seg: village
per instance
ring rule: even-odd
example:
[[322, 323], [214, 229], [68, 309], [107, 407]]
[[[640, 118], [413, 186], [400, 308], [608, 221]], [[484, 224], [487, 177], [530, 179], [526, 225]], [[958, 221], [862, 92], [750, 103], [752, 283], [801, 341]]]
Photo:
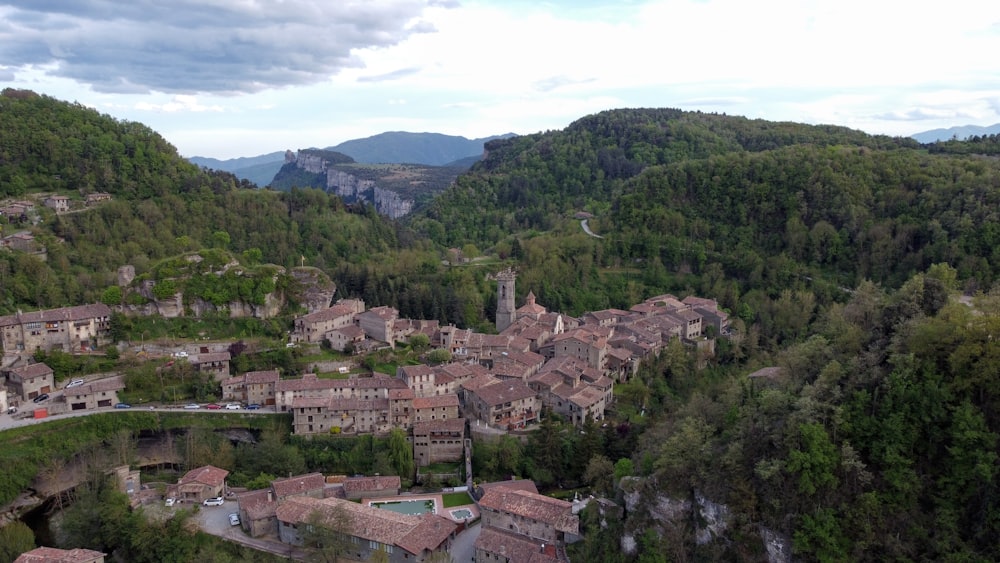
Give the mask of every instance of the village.
[[[236, 502], [229, 519], [248, 537], [269, 539], [290, 546], [302, 545], [302, 527], [317, 517], [339, 527], [351, 538], [351, 556], [363, 559], [380, 550], [392, 561], [423, 561], [433, 553], [452, 550], [452, 543], [471, 524], [477, 523], [474, 561], [566, 561], [565, 545], [579, 539], [578, 505], [539, 494], [531, 480], [478, 485], [471, 474], [472, 440], [483, 436], [530, 432], [548, 412], [576, 425], [602, 420], [614, 399], [614, 385], [632, 378], [639, 364], [675, 339], [693, 348], [701, 358], [713, 354], [715, 337], [729, 335], [728, 315], [712, 300], [690, 296], [681, 300], [669, 294], [653, 297], [624, 310], [593, 311], [576, 318], [546, 310], [529, 291], [522, 306], [515, 307], [515, 272], [506, 270], [497, 274], [496, 334], [485, 334], [432, 321], [400, 318], [397, 310], [386, 306], [367, 308], [362, 300], [345, 298], [294, 319], [288, 347], [328, 347], [354, 359], [424, 334], [431, 349], [448, 351], [451, 360], [440, 364], [400, 365], [394, 375], [338, 368], [337, 374], [311, 373], [286, 378], [277, 370], [253, 371], [230, 376], [230, 354], [222, 343], [189, 350], [182, 345], [174, 354], [174, 361], [185, 361], [218, 382], [220, 403], [208, 407], [291, 414], [293, 434], [301, 436], [406, 433], [417, 469], [444, 464], [459, 468], [440, 477], [456, 480], [464, 474], [465, 485], [450, 490], [471, 495], [468, 504], [444, 508], [440, 494], [402, 496], [400, 476], [329, 476], [310, 474], [275, 480], [268, 489], [243, 491], [228, 488], [225, 470], [210, 466], [193, 469], [167, 490], [162, 501], [172, 505]], [[1, 412], [38, 418], [127, 407], [117, 396], [125, 386], [121, 377], [66, 381], [58, 388], [51, 368], [30, 358], [34, 350], [93, 353], [109, 345], [112, 310], [102, 303], [0, 317], [0, 342], [4, 351], [1, 372], [7, 387], [0, 391]], [[383, 507], [415, 503], [424, 509], [402, 515]], [[163, 405], [158, 408], [185, 408], [180, 405]]]

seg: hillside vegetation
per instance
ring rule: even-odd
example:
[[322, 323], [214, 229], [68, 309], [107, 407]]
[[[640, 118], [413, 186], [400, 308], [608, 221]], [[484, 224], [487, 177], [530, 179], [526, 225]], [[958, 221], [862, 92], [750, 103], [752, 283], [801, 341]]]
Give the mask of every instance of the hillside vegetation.
[[[113, 282], [117, 266], [133, 263], [138, 275], [166, 281], [180, 256], [210, 248], [256, 264], [317, 267], [331, 276], [340, 296], [361, 296], [369, 306], [393, 305], [405, 316], [491, 330], [496, 300], [489, 274], [509, 265], [518, 268], [517, 295], [533, 291], [542, 305], [569, 315], [610, 307], [627, 308], [645, 298], [667, 292], [713, 298], [730, 313], [736, 338], [718, 340], [717, 353], [700, 364], [683, 345], [672, 345], [643, 365], [636, 380], [618, 385], [608, 425], [582, 434], [552, 420], [524, 444], [514, 439], [479, 446], [477, 466], [484, 476], [531, 476], [544, 487], [581, 485], [621, 500], [626, 491], [634, 501], [626, 515], [603, 528], [588, 512], [584, 519], [587, 538], [574, 553], [585, 561], [761, 560], [764, 552], [762, 528], [786, 539], [799, 560], [999, 560], [998, 460], [1000, 349], [994, 342], [1000, 328], [1000, 162], [990, 156], [994, 138], [920, 145], [912, 140], [873, 136], [839, 127], [799, 125], [664, 109], [616, 110], [582, 118], [564, 130], [489, 142], [485, 159], [408, 222], [389, 222], [364, 205], [349, 205], [316, 189], [252, 190], [226, 173], [207, 173], [181, 161], [169, 144], [141, 125], [124, 123], [81, 107], [21, 92], [0, 98], [4, 130], [16, 131], [18, 142], [3, 142], [0, 189], [9, 198], [109, 190], [116, 198], [84, 211], [58, 215], [42, 208], [37, 224], [2, 225], [4, 233], [28, 228], [48, 250], [48, 261], [19, 252], [0, 251], [0, 312], [96, 301]], [[703, 518], [693, 509], [670, 521], [655, 509], [667, 498], [725, 504], [729, 524], [705, 538]], [[583, 233], [577, 213], [592, 214], [589, 225], [602, 239]], [[781, 368], [767, 377], [747, 377], [764, 366]], [[635, 551], [624, 553], [621, 538], [635, 539]], [[251, 299], [270, 286], [247, 287]], [[220, 288], [198, 288], [204, 298]]]

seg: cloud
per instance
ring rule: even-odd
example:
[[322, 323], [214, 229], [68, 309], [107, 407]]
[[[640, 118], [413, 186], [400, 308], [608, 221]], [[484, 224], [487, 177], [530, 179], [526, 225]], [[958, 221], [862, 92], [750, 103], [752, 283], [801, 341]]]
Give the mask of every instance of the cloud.
[[199, 103], [197, 97], [189, 95], [176, 95], [168, 103], [158, 104], [147, 102], [140, 102], [135, 104], [135, 109], [143, 111], [150, 111], [162, 113], [189, 112], [223, 112], [224, 108], [219, 105], [212, 105], [210, 106]]
[[358, 82], [380, 82], [393, 80], [418, 73], [420, 69], [418, 68], [404, 68], [377, 75], [365, 76], [358, 77]]
[[976, 118], [976, 116], [967, 112], [947, 109], [943, 109], [924, 107], [919, 107], [901, 111], [892, 111], [872, 116], [877, 119], [896, 121], [911, 121], [934, 120], [957, 118]]
[[434, 26], [420, 18], [430, 4], [420, 0], [352, 1], [264, 0], [249, 2], [242, 0], [174, 0], [166, 3], [153, 0], [0, 0], [0, 59], [13, 68], [46, 68], [48, 74], [88, 84], [98, 92], [125, 93], [251, 93], [273, 88], [319, 83], [343, 70], [363, 66], [354, 50], [390, 47], [415, 34], [433, 32]]
[[573, 79], [566, 76], [558, 75], [560, 76], [551, 76], [535, 81], [532, 85], [535, 90], [542, 92], [548, 92], [566, 86], [590, 83], [595, 82], [595, 78], [581, 79]]

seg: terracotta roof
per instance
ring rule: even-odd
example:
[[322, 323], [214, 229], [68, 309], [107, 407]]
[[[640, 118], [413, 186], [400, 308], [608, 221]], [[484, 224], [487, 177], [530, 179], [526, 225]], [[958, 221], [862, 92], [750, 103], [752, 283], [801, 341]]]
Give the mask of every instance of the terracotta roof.
[[324, 322], [346, 316], [353, 316], [355, 312], [354, 308], [350, 306], [341, 304], [336, 304], [331, 307], [314, 312], [297, 318], [296, 321], [302, 321], [308, 323]]
[[413, 399], [413, 405], [414, 409], [418, 409], [459, 406], [459, 401], [457, 395], [451, 393], [447, 394], [427, 397], [417, 397]]
[[439, 548], [457, 529], [457, 524], [441, 516], [434, 514], [424, 514], [419, 517], [419, 523], [396, 542], [398, 546], [413, 554], [420, 554], [425, 551], [433, 551]]
[[314, 499], [310, 497], [291, 497], [281, 504], [275, 512], [279, 521], [297, 524], [308, 521], [314, 513], [349, 535], [389, 545], [395, 545], [415, 555], [423, 551], [436, 549], [457, 529], [457, 525], [440, 517], [432, 515], [421, 517], [401, 514], [335, 498]]
[[413, 426], [413, 432], [414, 436], [421, 435], [428, 435], [432, 433], [444, 432], [449, 433], [464, 433], [466, 420], [463, 418], [452, 418], [454, 419], [436, 420], [421, 422], [416, 422]]
[[349, 493], [375, 491], [386, 489], [399, 489], [401, 485], [400, 476], [366, 476], [364, 477], [353, 477], [345, 479], [343, 483], [344, 490]]
[[208, 465], [194, 469], [186, 473], [178, 482], [179, 485], [184, 485], [190, 483], [199, 483], [215, 487], [223, 484], [225, 479], [229, 472], [223, 469]]
[[538, 490], [532, 479], [512, 479], [510, 480], [485, 483], [480, 484], [479, 486], [484, 492], [499, 488], [506, 488], [512, 490], [520, 490], [533, 493], [538, 494]]
[[107, 318], [111, 316], [111, 309], [103, 304], [91, 304], [78, 306], [22, 313], [0, 317], [0, 326], [12, 326], [28, 322], [65, 322], [98, 318]]
[[415, 392], [411, 389], [407, 387], [403, 389], [391, 389], [387, 392], [390, 400], [411, 400], [415, 398]]
[[280, 377], [278, 370], [270, 370], [268, 371], [255, 371], [244, 373], [244, 380], [246, 384], [256, 384], [275, 383], [279, 381]]
[[552, 526], [559, 531], [575, 534], [579, 533], [579, 520], [572, 512], [572, 503], [534, 493], [521, 490], [513, 490], [503, 487], [496, 487], [487, 491], [479, 502], [481, 508], [518, 515], [536, 520]]
[[272, 488], [277, 497], [282, 498], [293, 495], [302, 494], [311, 491], [320, 490], [325, 487], [325, 477], [320, 473], [311, 473], [272, 481]]
[[258, 520], [273, 517], [275, 513], [278, 503], [274, 498], [270, 489], [261, 489], [243, 493], [236, 496], [240, 508], [246, 511], [247, 517], [251, 520]]
[[434, 372], [430, 366], [423, 364], [416, 365], [412, 365], [402, 366], [398, 367], [399, 377], [412, 378], [420, 376], [433, 374]]
[[53, 374], [52, 368], [43, 363], [40, 362], [8, 370], [13, 374], [23, 379]]
[[14, 561], [14, 563], [90, 563], [96, 561], [103, 561], [107, 554], [101, 552], [79, 548], [65, 550], [49, 547], [39, 547], [19, 555]]
[[489, 527], [484, 527], [474, 543], [474, 549], [501, 556], [503, 560], [520, 563], [556, 563], [560, 561], [556, 554], [555, 546], [539, 540], [530, 539], [526, 536], [515, 534]]
[[205, 363], [214, 362], [231, 361], [231, 354], [227, 351], [222, 352], [199, 354], [196, 359], [196, 361], [191, 363]]
[[112, 377], [94, 381], [88, 384], [83, 385], [76, 389], [68, 391], [67, 394], [75, 396], [79, 396], [111, 391], [116, 391], [126, 388], [122, 377]]
[[528, 387], [523, 381], [517, 380], [510, 380], [501, 382], [497, 384], [484, 386], [472, 391], [477, 396], [488, 405], [492, 406], [501, 405], [507, 402], [515, 401], [535, 396], [535, 392]]
[[483, 387], [499, 383], [501, 381], [491, 374], [487, 372], [488, 373], [482, 373], [461, 383], [459, 386], [468, 391], [475, 391]]

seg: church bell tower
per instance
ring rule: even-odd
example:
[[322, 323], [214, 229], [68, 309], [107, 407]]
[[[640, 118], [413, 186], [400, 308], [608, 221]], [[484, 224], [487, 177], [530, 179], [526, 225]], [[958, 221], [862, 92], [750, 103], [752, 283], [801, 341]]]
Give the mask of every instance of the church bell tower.
[[515, 298], [515, 283], [516, 273], [511, 269], [507, 269], [497, 274], [498, 287], [497, 293], [496, 329], [500, 333], [514, 323], [516, 317]]

